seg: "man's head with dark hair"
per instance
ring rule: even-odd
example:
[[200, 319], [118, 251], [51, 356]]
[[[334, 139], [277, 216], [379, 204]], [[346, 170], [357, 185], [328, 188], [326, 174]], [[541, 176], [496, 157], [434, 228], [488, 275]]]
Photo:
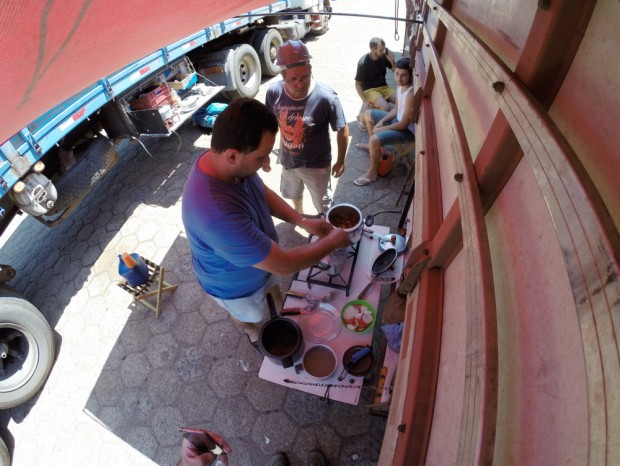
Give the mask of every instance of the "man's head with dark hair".
[[266, 131], [276, 134], [278, 130], [278, 122], [276, 117], [270, 109], [257, 100], [249, 98], [239, 98], [234, 100], [223, 112], [218, 115], [214, 124], [211, 142], [211, 148], [220, 153], [230, 149], [235, 149], [242, 153], [248, 153], [255, 150], [260, 146], [263, 133]]
[[[411, 84], [413, 81], [413, 71], [410, 66], [410, 62], [409, 58], [401, 58], [396, 62], [395, 71], [394, 69], [395, 74], [395, 78], [398, 76], [402, 76], [398, 79], [406, 78], [408, 80], [405, 82], [400, 82], [399, 85]], [[407, 73], [403, 73], [404, 70]], [[399, 81], [397, 78], [397, 83]]]
[[407, 69], [411, 70], [409, 58], [405, 58], [407, 57], [403, 58], [400, 58], [396, 63], [396, 68], [403, 69]]

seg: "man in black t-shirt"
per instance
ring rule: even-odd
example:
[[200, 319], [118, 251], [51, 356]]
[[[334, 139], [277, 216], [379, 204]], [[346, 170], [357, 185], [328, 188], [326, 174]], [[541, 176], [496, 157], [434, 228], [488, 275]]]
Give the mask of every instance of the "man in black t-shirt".
[[385, 75], [388, 68], [395, 69], [394, 53], [388, 50], [383, 39], [375, 37], [370, 40], [370, 52], [361, 57], [358, 63], [355, 79], [355, 84], [358, 94], [362, 100], [364, 105], [364, 109], [376, 108], [385, 111], [389, 111], [391, 107], [389, 103], [395, 103], [395, 89], [387, 84]]

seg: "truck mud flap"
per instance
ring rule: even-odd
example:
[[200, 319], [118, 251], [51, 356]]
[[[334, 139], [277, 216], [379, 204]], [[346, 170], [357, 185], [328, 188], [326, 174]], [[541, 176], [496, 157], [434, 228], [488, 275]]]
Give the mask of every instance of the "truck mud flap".
[[54, 226], [66, 218], [82, 199], [114, 165], [119, 160], [113, 143], [105, 137], [98, 137], [93, 139], [75, 165], [68, 170], [55, 184], [58, 194], [57, 202], [47, 214], [41, 217], [34, 217], [49, 226]]

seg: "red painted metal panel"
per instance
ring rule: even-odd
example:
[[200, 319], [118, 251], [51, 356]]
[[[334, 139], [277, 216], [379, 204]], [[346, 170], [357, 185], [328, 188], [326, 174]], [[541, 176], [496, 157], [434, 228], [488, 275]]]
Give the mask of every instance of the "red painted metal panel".
[[[422, 366], [417, 352], [436, 348], [437, 334], [420, 347], [422, 328], [408, 328], [413, 340], [402, 357], [410, 376], [395, 387], [406, 392], [408, 403], [394, 406], [388, 424], [398, 420], [405, 429], [394, 449], [381, 455], [403, 465], [406, 457], [429, 464], [562, 464], [575, 461], [584, 464], [616, 464], [620, 456], [620, 359], [617, 338], [620, 328], [620, 264], [619, 216], [614, 214], [614, 195], [601, 196], [601, 190], [615, 192], [610, 180], [597, 187], [582, 165], [597, 146], [595, 132], [576, 124], [571, 112], [562, 112], [571, 100], [568, 90], [552, 119], [546, 109], [566, 77], [578, 80], [593, 70], [591, 56], [609, 60], [594, 81], [611, 86], [598, 106], [611, 119], [619, 107], [613, 78], [604, 76], [618, 64], [613, 20], [592, 22], [592, 40], [581, 42], [593, 4], [585, 2], [566, 19], [568, 2], [538, 2], [536, 14], [514, 11], [517, 2], [428, 2], [431, 27], [423, 41], [416, 41], [428, 76], [425, 87], [427, 98], [418, 123], [428, 137], [418, 149], [436, 147], [438, 160], [432, 164], [433, 178], [441, 181], [442, 223], [438, 229], [416, 224], [413, 243], [427, 241], [431, 252], [428, 267], [445, 268], [443, 279], [443, 332], [436, 404], [427, 457], [420, 456], [429, 437], [422, 432], [408, 430], [414, 420], [427, 426], [428, 391], [433, 379], [412, 380]], [[426, 328], [425, 314], [438, 312], [429, 298], [438, 290], [426, 287], [425, 271], [408, 304], [415, 319], [407, 324]], [[415, 222], [427, 222], [428, 205], [438, 201], [429, 183], [425, 157], [416, 175]], [[478, 143], [465, 144], [463, 118], [473, 118], [480, 129]], [[465, 340], [450, 347], [446, 332], [455, 320], [466, 328]], [[578, 133], [579, 154], [571, 147], [553, 120]], [[602, 171], [613, 166], [618, 157], [596, 153]], [[606, 19], [617, 17], [619, 5], [598, 4]], [[521, 33], [513, 59], [500, 49]], [[476, 25], [468, 30], [462, 23], [467, 8]], [[495, 307], [484, 296], [497, 296], [498, 318], [494, 327]], [[494, 26], [488, 20], [498, 13], [482, 9], [499, 9], [502, 19]], [[466, 375], [450, 380], [455, 364]], [[460, 382], [463, 397], [450, 396]], [[459, 426], [457, 447], [453, 429], [456, 422]], [[595, 104], [581, 106], [597, 112]], [[498, 366], [488, 359], [498, 355]], [[605, 134], [612, 142], [617, 134]], [[435, 350], [428, 359], [436, 362]], [[493, 327], [500, 333], [495, 341]], [[463, 71], [468, 77], [458, 82]], [[476, 159], [474, 176], [471, 160]]]
[[0, 72], [0, 100], [2, 107], [0, 114], [0, 143], [53, 107], [98, 80], [132, 62], [184, 37], [228, 18], [270, 4], [269, 0], [231, 0], [224, 2], [189, 0], [178, 2], [159, 0], [97, 0], [44, 2], [39, 0], [5, 1], [0, 7], [0, 54], [2, 61]]

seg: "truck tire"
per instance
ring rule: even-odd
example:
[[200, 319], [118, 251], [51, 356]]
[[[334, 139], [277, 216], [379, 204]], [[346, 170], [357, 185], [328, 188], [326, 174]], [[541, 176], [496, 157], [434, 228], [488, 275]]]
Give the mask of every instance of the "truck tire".
[[75, 165], [70, 168], [55, 184], [58, 194], [58, 198], [56, 204], [45, 216], [53, 216], [75, 205], [102, 177], [115, 164], [118, 159], [113, 143], [106, 137], [99, 136], [93, 139]]
[[11, 461], [9, 452], [7, 447], [3, 439], [0, 436], [0, 466], [9, 466], [11, 465]]
[[54, 340], [53, 333], [47, 321], [37, 308], [27, 301], [21, 298], [15, 297], [13, 292], [6, 293], [0, 289], [0, 341], [2, 358], [1, 362], [4, 373], [0, 374], [0, 409], [6, 409], [22, 404], [36, 394], [44, 384], [51, 369], [54, 359]]
[[230, 100], [241, 97], [247, 97], [252, 98], [257, 95], [261, 82], [261, 67], [259, 58], [253, 47], [247, 44], [240, 44], [233, 49], [234, 51], [228, 55], [226, 66], [232, 73], [232, 79], [236, 89], [230, 91], [226, 91], [226, 95]]
[[283, 42], [282, 36], [278, 30], [269, 28], [267, 29], [260, 30], [253, 34], [250, 44], [253, 47], [257, 53], [260, 61], [262, 74], [264, 76], [274, 76], [278, 75], [280, 71], [280, 67], [275, 64], [276, 60], [277, 51], [279, 47]]
[[0, 437], [0, 466], [11, 466], [11, 455], [9, 454], [9, 450], [4, 442], [4, 438]]
[[[314, 35], [322, 35], [326, 33], [329, 29], [329, 22], [332, 14], [328, 15], [326, 14], [324, 15], [316, 15], [311, 19], [315, 19], [321, 22], [317, 25], [313, 24], [309, 32]], [[329, 2], [324, 2], [324, 9], [320, 12], [327, 13], [331, 13], [331, 5], [330, 7]]]

